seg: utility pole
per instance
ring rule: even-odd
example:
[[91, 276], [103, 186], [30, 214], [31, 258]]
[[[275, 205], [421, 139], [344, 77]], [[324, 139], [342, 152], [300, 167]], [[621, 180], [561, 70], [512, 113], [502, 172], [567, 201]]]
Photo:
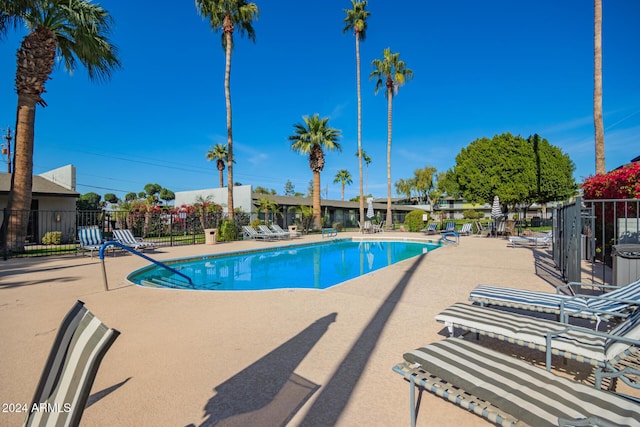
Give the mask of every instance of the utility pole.
[[7, 170], [10, 175], [12, 172], [11, 148], [11, 142], [12, 140], [11, 131], [10, 127], [7, 127], [7, 134], [3, 137], [7, 142], [2, 144], [2, 154], [7, 156]]

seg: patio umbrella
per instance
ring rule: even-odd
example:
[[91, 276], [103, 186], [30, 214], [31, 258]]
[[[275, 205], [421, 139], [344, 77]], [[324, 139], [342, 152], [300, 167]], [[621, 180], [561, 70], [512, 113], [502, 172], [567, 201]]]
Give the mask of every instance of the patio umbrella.
[[367, 201], [368, 206], [366, 216], [369, 218], [373, 218], [375, 215], [373, 207], [373, 198], [368, 198]]
[[497, 219], [502, 217], [503, 215], [501, 208], [500, 202], [499, 201], [499, 197], [496, 195], [493, 202], [491, 213], [491, 218], [495, 220], [494, 221], [492, 233], [496, 236], [497, 236]]

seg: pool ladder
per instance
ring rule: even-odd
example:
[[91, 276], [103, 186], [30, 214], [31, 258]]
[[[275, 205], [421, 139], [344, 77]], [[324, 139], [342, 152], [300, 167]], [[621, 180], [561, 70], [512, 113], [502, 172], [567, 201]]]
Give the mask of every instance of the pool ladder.
[[115, 246], [130, 252], [135, 255], [137, 255], [151, 262], [156, 265], [166, 269], [186, 279], [191, 287], [194, 286], [191, 278], [177, 270], [163, 263], [153, 259], [130, 247], [115, 241], [107, 241], [100, 246], [99, 253], [99, 257], [102, 262], [102, 267], [105, 290], [109, 291], [104, 259], [105, 249], [110, 246]]

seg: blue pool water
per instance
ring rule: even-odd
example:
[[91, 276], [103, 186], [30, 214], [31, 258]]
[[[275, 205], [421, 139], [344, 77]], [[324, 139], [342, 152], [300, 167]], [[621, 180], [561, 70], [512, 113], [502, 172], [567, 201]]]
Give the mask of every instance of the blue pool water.
[[141, 285], [186, 289], [213, 290], [255, 290], [297, 288], [325, 289], [345, 281], [438, 248], [440, 244], [421, 242], [397, 241], [354, 241], [346, 239], [314, 244], [295, 245], [245, 252], [240, 252], [168, 261], [166, 264], [191, 278], [193, 286], [183, 277], [163, 268], [154, 265], [140, 269], [130, 274], [127, 278], [130, 282]]

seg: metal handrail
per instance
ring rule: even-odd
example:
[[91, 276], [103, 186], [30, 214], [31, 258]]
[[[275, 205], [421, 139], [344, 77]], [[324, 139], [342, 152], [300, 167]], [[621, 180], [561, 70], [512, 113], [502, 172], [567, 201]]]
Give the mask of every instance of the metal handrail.
[[195, 286], [194, 285], [191, 278], [183, 273], [163, 263], [153, 259], [130, 247], [115, 241], [107, 241], [100, 246], [99, 253], [99, 257], [102, 262], [103, 278], [104, 280], [105, 290], [109, 291], [108, 286], [105, 264], [104, 261], [104, 255], [105, 249], [109, 246], [115, 246], [128, 251], [145, 259], [151, 262], [156, 265], [166, 269], [186, 279], [191, 286]]

